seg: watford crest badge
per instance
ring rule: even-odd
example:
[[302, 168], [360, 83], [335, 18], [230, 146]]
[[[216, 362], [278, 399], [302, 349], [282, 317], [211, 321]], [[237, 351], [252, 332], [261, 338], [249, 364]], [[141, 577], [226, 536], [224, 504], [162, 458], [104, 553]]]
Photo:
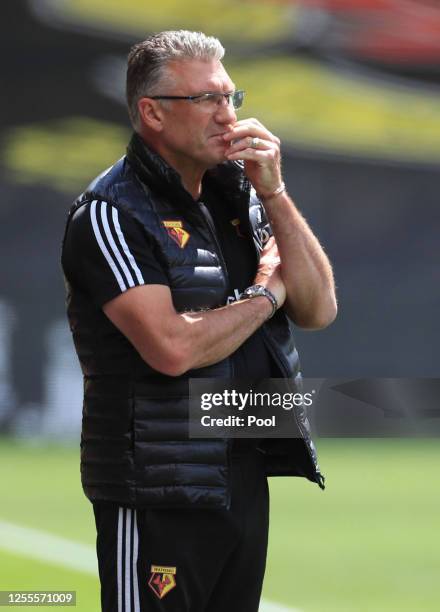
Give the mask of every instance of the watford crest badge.
[[161, 599], [167, 595], [176, 585], [176, 581], [175, 577], [176, 573], [176, 567], [168, 567], [151, 565], [151, 575], [148, 584], [159, 599]]
[[190, 235], [187, 231], [183, 229], [183, 222], [178, 220], [164, 220], [163, 224], [167, 231], [169, 236], [177, 243], [180, 248], [184, 248], [186, 245], [190, 237]]

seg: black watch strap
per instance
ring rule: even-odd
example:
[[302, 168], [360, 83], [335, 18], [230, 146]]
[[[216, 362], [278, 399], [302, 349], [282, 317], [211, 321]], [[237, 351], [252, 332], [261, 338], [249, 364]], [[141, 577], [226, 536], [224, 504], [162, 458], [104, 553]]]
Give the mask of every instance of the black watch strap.
[[256, 297], [263, 296], [267, 298], [271, 302], [272, 306], [272, 312], [268, 318], [270, 318], [274, 315], [278, 308], [278, 303], [276, 298], [272, 292], [262, 285], [257, 284], [249, 287], [241, 294], [240, 299], [251, 299]]

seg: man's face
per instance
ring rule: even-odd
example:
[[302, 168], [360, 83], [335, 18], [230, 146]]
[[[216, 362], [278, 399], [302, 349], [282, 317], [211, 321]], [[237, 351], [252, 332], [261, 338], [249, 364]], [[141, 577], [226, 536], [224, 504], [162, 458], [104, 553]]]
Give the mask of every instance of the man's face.
[[[218, 105], [199, 103], [188, 100], [174, 100], [166, 101], [162, 108], [164, 114], [163, 129], [160, 135], [163, 152], [168, 161], [179, 166], [184, 163], [203, 170], [225, 161], [225, 152], [229, 146], [223, 140], [222, 135], [230, 130], [237, 119], [234, 109], [224, 100]], [[167, 91], [160, 91], [161, 95], [197, 95], [205, 93], [226, 93], [234, 91], [235, 87], [220, 61], [185, 60], [170, 63], [168, 69], [173, 85], [166, 87]]]

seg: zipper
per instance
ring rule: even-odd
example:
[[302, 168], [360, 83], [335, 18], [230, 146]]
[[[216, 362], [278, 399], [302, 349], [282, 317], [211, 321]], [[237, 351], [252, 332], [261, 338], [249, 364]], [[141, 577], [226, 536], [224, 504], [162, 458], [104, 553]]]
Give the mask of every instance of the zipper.
[[[316, 463], [306, 440], [311, 438], [305, 430], [304, 430], [295, 409], [294, 411], [294, 417], [303, 440], [315, 475], [315, 480], [321, 489], [324, 489], [324, 478], [321, 473], [316, 470]], [[285, 365], [279, 357], [272, 343], [271, 337], [267, 331], [265, 323], [261, 328], [264, 335], [267, 341], [267, 346], [271, 355], [286, 378], [291, 378], [291, 375]], [[257, 262], [259, 262], [260, 256], [260, 252], [254, 240], [253, 241], [254, 246], [257, 256]], [[254, 229], [252, 226], [252, 238], [254, 233]]]
[[[230, 289], [230, 281], [228, 272], [220, 244], [218, 239], [213, 221], [209, 211], [206, 206], [203, 202], [199, 201], [198, 204], [205, 224], [208, 229], [211, 236], [214, 242], [219, 259], [221, 267], [223, 271], [228, 289], [228, 294]], [[233, 378], [234, 376], [233, 360], [228, 356], [229, 369], [230, 377]]]
[[[209, 211], [203, 202], [198, 202], [205, 223], [214, 242], [216, 249], [228, 288], [230, 287], [229, 275], [221, 248], [219, 243], [214, 225]], [[226, 439], [226, 456], [229, 477], [228, 477], [226, 509], [230, 510], [232, 493], [231, 489], [232, 485], [232, 439]], [[234, 378], [234, 372], [233, 361], [230, 356], [227, 358], [229, 367], [230, 377]]]
[[228, 288], [230, 284], [229, 277], [222, 251], [219, 243], [213, 222], [209, 211], [206, 206], [203, 202], [199, 201], [198, 203], [204, 219], [205, 223], [209, 230], [211, 236], [215, 244], [220, 263], [226, 279]]

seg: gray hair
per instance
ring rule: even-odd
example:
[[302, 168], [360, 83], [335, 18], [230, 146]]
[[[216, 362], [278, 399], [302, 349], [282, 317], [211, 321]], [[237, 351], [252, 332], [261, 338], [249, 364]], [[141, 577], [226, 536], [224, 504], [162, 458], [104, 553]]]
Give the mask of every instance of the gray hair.
[[163, 82], [170, 78], [166, 69], [169, 62], [175, 60], [195, 59], [204, 60], [222, 60], [225, 50], [218, 39], [201, 33], [183, 30], [176, 31], [166, 31], [150, 36], [145, 40], [134, 45], [129, 52], [128, 59], [126, 87], [127, 104], [129, 116], [133, 126], [137, 132], [140, 127], [140, 120], [137, 103], [140, 98], [159, 94], [158, 86], [163, 86]]

